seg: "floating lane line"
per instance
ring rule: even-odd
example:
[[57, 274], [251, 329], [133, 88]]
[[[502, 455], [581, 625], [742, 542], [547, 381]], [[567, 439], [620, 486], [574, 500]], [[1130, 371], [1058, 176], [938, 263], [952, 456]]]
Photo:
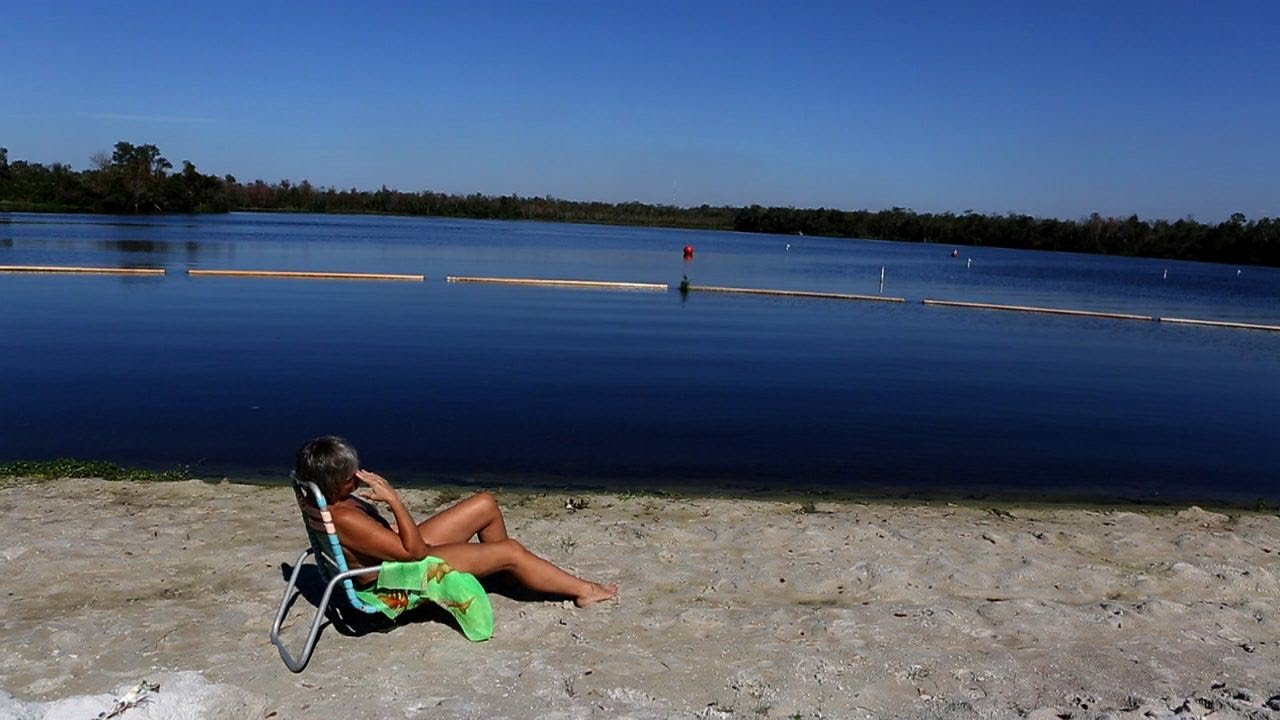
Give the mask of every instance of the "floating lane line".
[[96, 267], [54, 266], [6, 266], [0, 266], [0, 272], [7, 273], [77, 274], [105, 274], [128, 275], [163, 275], [167, 272], [162, 268], [130, 268]]
[[650, 283], [554, 279], [464, 276], [446, 276], [446, 281], [452, 283], [476, 283], [499, 284], [598, 289], [661, 291], [667, 291], [670, 287], [665, 283]]
[[1131, 314], [1029, 306], [1006, 305], [970, 302], [925, 299], [921, 302], [926, 305], [1021, 312], [1053, 314], [1114, 319], [1148, 321], [1153, 321], [1157, 319], [1151, 316]]
[[1203, 320], [1180, 318], [1160, 317], [1159, 322], [1166, 323], [1205, 326], [1272, 331], [1280, 331], [1280, 326], [1274, 325], [1235, 322]]
[[687, 289], [691, 291], [793, 297], [885, 302], [904, 303], [905, 299], [901, 297], [879, 296], [826, 292], [728, 287], [693, 285], [688, 285]]
[[203, 270], [189, 269], [186, 274], [194, 276], [239, 277], [270, 278], [306, 279], [336, 279], [369, 280], [411, 281], [421, 282], [426, 278], [422, 275], [407, 274], [328, 272], [294, 271], [227, 270]]

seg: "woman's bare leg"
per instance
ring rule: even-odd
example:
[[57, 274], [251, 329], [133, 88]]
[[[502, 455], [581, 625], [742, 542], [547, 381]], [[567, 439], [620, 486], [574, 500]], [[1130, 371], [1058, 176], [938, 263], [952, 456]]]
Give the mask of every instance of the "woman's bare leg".
[[472, 537], [478, 535], [482, 543], [502, 542], [508, 538], [505, 522], [500, 508], [492, 493], [482, 492], [471, 496], [419, 523], [418, 527], [424, 541], [430, 546], [469, 542]]
[[507, 572], [526, 588], [538, 592], [571, 597], [580, 608], [614, 597], [618, 591], [617, 586], [591, 582], [578, 578], [529, 551], [516, 540], [507, 539], [499, 542], [469, 543], [457, 543], [431, 547], [431, 554], [443, 559], [456, 569], [482, 577], [500, 572]]

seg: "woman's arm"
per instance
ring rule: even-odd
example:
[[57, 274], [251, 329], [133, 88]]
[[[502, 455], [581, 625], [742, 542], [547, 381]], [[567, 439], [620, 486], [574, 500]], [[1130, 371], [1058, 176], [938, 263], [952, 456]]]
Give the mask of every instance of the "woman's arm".
[[333, 508], [333, 517], [341, 543], [358, 554], [382, 560], [415, 561], [427, 557], [428, 547], [397, 491], [381, 476], [365, 470], [358, 470], [356, 478], [370, 489], [367, 500], [385, 502], [395, 517], [395, 532], [388, 529], [366, 514], [353, 508], [339, 505]]

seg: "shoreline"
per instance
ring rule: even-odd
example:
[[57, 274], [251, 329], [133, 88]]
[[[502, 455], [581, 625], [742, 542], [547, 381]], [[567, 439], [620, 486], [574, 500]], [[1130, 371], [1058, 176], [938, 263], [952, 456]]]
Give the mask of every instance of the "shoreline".
[[[691, 479], [685, 482], [641, 483], [623, 478], [606, 481], [574, 483], [555, 478], [519, 476], [521, 482], [511, 483], [512, 476], [441, 477], [398, 475], [391, 479], [396, 486], [421, 491], [444, 491], [464, 493], [488, 490], [516, 495], [537, 494], [587, 494], [652, 497], [670, 499], [743, 500], [786, 503], [830, 502], [840, 504], [981, 506], [1110, 510], [1175, 511], [1194, 505], [1209, 510], [1236, 513], [1280, 514], [1280, 499], [1246, 498], [1231, 500], [1209, 496], [1136, 497], [1129, 495], [1106, 495], [1084, 492], [1050, 494], [1037, 489], [1013, 490], [967, 488], [930, 490], [883, 486], [862, 491], [821, 487], [765, 489], [748, 485], [734, 486]], [[288, 471], [276, 474], [258, 473], [254, 475], [244, 473], [193, 475], [187, 479], [210, 483], [228, 483], [267, 487], [289, 487]]]
[[[997, 484], [941, 486], [934, 484], [863, 483], [861, 487], [844, 487], [812, 481], [798, 487], [783, 487], [786, 481], [772, 476], [748, 480], [701, 476], [595, 476], [590, 479], [544, 473], [428, 473], [379, 468], [397, 487], [465, 493], [487, 490], [516, 494], [593, 494], [668, 498], [746, 500], [803, 504], [817, 502], [886, 505], [938, 505], [1152, 511], [1174, 511], [1190, 506], [1228, 513], [1280, 513], [1280, 489], [1267, 498], [1254, 492], [1215, 493], [1179, 490], [1153, 491], [1109, 481], [1052, 491], [1037, 487], [1009, 488]], [[269, 468], [205, 463], [148, 463], [120, 465], [112, 461], [60, 457], [40, 460], [11, 460], [0, 462], [0, 485], [78, 478], [164, 482], [194, 480], [207, 483], [229, 483], [265, 487], [288, 487], [289, 469], [283, 466]]]
[[[1194, 506], [1210, 511], [1231, 514], [1280, 516], [1280, 501], [1261, 498], [1230, 500], [1205, 496], [1136, 497], [1124, 495], [1105, 496], [1085, 492], [1053, 494], [1035, 491], [956, 489], [949, 492], [887, 487], [862, 491], [823, 488], [777, 489], [691, 482], [665, 485], [640, 485], [624, 480], [588, 483], [563, 482], [552, 479], [526, 479], [512, 484], [507, 476], [429, 478], [411, 476], [392, 479], [397, 487], [418, 492], [436, 492], [451, 496], [487, 491], [512, 497], [559, 495], [591, 495], [679, 500], [737, 500], [800, 505], [819, 503], [897, 507], [948, 507], [1050, 510], [1079, 510], [1172, 513]], [[193, 481], [211, 485], [227, 484], [266, 488], [290, 486], [286, 474], [195, 474], [176, 476], [159, 467], [142, 471], [167, 476], [143, 479], [111, 479], [106, 482], [168, 483]], [[0, 476], [0, 488], [81, 479], [102, 480], [98, 478]]]
[[[0, 605], [0, 716], [32, 717], [68, 701], [85, 704], [143, 680], [162, 683], [152, 712], [182, 701], [200, 717], [528, 717], [532, 706], [547, 718], [816, 718], [820, 717], [1071, 718], [1222, 717], [1278, 718], [1280, 668], [1280, 518], [1272, 513], [1221, 514], [1194, 507], [1167, 512], [1085, 508], [839, 503], [816, 498], [811, 506], [767, 500], [498, 491], [513, 536], [536, 552], [588, 578], [622, 584], [621, 600], [582, 610], [557, 601], [529, 601], [493, 592], [496, 632], [488, 643], [470, 644], [451, 626], [429, 618], [357, 637], [326, 628], [309, 667], [300, 675], [288, 673], [267, 636], [288, 568], [307, 541], [286, 486], [200, 481], [160, 482], [57, 480], [0, 487], [0, 529], [11, 541], [1, 552], [10, 582]], [[405, 488], [405, 501], [418, 519], [442, 507], [450, 492]], [[295, 648], [315, 606], [300, 598], [283, 635]]]

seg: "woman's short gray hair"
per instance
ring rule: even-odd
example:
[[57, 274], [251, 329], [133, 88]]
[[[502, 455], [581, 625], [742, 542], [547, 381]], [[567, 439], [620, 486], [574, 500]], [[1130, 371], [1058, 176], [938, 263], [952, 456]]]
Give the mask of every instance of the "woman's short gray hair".
[[345, 439], [335, 436], [324, 436], [309, 441], [298, 450], [295, 461], [295, 474], [300, 479], [316, 483], [324, 494], [326, 498], [332, 500], [340, 486], [354, 475], [360, 466], [357, 452]]

